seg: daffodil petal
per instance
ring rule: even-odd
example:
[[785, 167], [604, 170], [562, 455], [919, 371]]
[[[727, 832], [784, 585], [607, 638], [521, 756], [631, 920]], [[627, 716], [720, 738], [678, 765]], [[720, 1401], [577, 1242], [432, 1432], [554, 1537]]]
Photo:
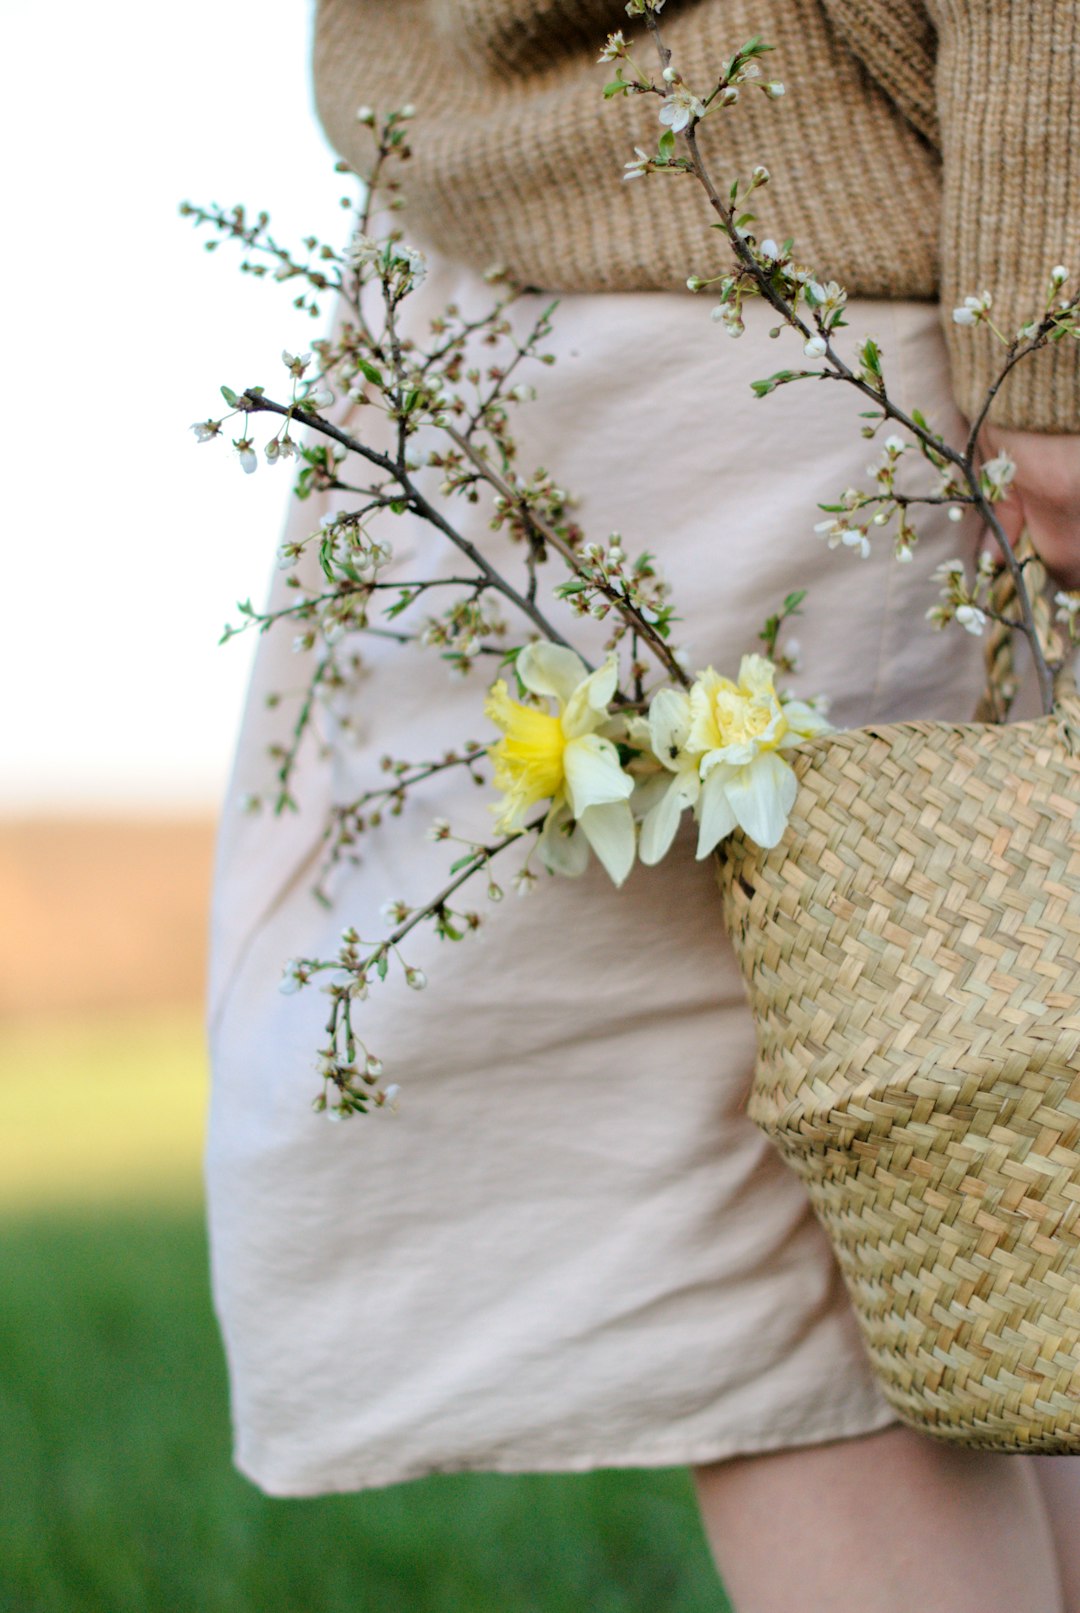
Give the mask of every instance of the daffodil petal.
[[789, 700], [783, 704], [783, 714], [791, 731], [780, 741], [780, 748], [789, 748], [805, 739], [832, 731], [832, 726], [824, 715], [805, 702], [796, 700]]
[[588, 865], [589, 843], [580, 826], [576, 824], [567, 806], [563, 804], [551, 809], [537, 839], [537, 852], [545, 866], [554, 873], [570, 877], [579, 877]]
[[743, 831], [762, 848], [768, 849], [777, 845], [783, 836], [798, 789], [797, 777], [790, 765], [774, 752], [760, 754], [750, 765], [738, 770], [726, 785], [727, 801]]
[[580, 829], [587, 839], [594, 852], [616, 886], [621, 886], [634, 863], [636, 849], [634, 825], [628, 802], [622, 801], [589, 807], [578, 820]]
[[534, 694], [557, 698], [561, 710], [569, 701], [577, 688], [587, 678], [587, 668], [579, 655], [568, 647], [543, 641], [526, 645], [516, 658], [516, 671], [524, 686]]
[[741, 659], [738, 678], [739, 690], [760, 699], [775, 699], [774, 682], [775, 668], [773, 663], [758, 653], [745, 654]]
[[653, 753], [664, 766], [675, 772], [678, 768], [680, 755], [686, 748], [692, 721], [690, 699], [685, 693], [672, 689], [662, 689], [654, 696], [649, 709], [649, 731]]
[[737, 819], [727, 799], [727, 786], [733, 771], [728, 768], [716, 768], [703, 783], [698, 804], [699, 834], [696, 856], [699, 860], [707, 856], [737, 825]]
[[691, 803], [681, 780], [677, 777], [672, 779], [664, 795], [646, 814], [641, 826], [639, 842], [639, 858], [645, 864], [651, 866], [661, 861], [669, 849], [675, 837], [683, 811]]
[[592, 732], [608, 719], [607, 706], [615, 692], [618, 679], [618, 658], [613, 652], [596, 671], [590, 674], [575, 688], [562, 713], [563, 732], [568, 740]]
[[716, 767], [738, 768], [747, 765], [758, 753], [758, 749], [754, 742], [750, 740], [737, 742], [711, 750], [701, 757], [699, 766], [702, 778], [707, 778]]
[[713, 701], [716, 690], [721, 680], [713, 668], [709, 667], [697, 675], [688, 696], [691, 714], [691, 724], [687, 742], [689, 747], [696, 751], [705, 752], [716, 748], [721, 741], [719, 731], [713, 715]]
[[630, 798], [631, 811], [638, 818], [644, 818], [666, 794], [674, 782], [670, 773], [659, 768], [657, 771], [635, 779], [634, 793]]
[[618, 753], [612, 743], [596, 734], [589, 733], [567, 741], [563, 755], [563, 764], [567, 794], [574, 817], [580, 819], [585, 811], [593, 807], [627, 799], [633, 791], [634, 781], [620, 766]]
[[625, 736], [629, 744], [644, 751], [652, 751], [652, 738], [649, 722], [645, 717], [638, 715], [633, 715], [623, 719]]

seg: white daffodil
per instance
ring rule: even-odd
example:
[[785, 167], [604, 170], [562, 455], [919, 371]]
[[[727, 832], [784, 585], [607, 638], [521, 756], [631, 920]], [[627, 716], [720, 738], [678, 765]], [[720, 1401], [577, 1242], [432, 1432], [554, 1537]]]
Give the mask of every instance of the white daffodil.
[[697, 803], [701, 789], [699, 768], [701, 754], [688, 749], [687, 743], [692, 723], [692, 709], [688, 693], [664, 688], [651, 701], [648, 722], [648, 745], [667, 773], [654, 783], [649, 780], [646, 788], [652, 786], [641, 828], [639, 854], [643, 864], [654, 865], [665, 856], [674, 839], [683, 810]]
[[517, 657], [516, 669], [521, 682], [532, 694], [557, 701], [557, 714], [511, 700], [504, 680], [494, 683], [485, 706], [485, 715], [502, 730], [504, 737], [489, 747], [497, 787], [504, 791], [503, 801], [494, 807], [498, 831], [506, 834], [520, 828], [529, 809], [545, 799], [552, 803], [537, 845], [543, 861], [554, 871], [574, 875], [583, 872], [590, 846], [617, 886], [625, 880], [635, 856], [634, 824], [628, 800], [635, 783], [622, 769], [615, 744], [600, 731], [611, 721], [608, 706], [617, 686], [618, 668], [614, 653], [591, 675], [575, 651], [545, 642], [527, 645]]
[[830, 728], [822, 714], [804, 701], [781, 702], [774, 688], [772, 663], [757, 654], [742, 657], [737, 684], [709, 669], [699, 675], [689, 694], [691, 721], [685, 749], [700, 756], [701, 793], [696, 807], [699, 824], [698, 858], [704, 857], [737, 826], [761, 847], [772, 848], [782, 838], [798, 788], [794, 770], [780, 753]]

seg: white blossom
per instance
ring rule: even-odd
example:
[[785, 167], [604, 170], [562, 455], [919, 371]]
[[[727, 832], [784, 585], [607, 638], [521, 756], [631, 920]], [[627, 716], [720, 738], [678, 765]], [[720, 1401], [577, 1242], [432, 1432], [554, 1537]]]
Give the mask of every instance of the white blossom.
[[684, 85], [680, 84], [674, 88], [665, 99], [659, 113], [659, 121], [669, 127], [675, 133], [682, 131], [690, 124], [691, 120], [703, 117], [706, 109], [703, 103]]
[[969, 604], [961, 604], [956, 608], [955, 615], [956, 620], [970, 633], [976, 636], [981, 636], [986, 620], [985, 613], [975, 605]]
[[1016, 472], [1016, 464], [1008, 455], [1003, 453], [988, 461], [983, 465], [980, 477], [984, 491], [994, 501], [1003, 497]]
[[310, 979], [310, 971], [303, 961], [298, 959], [289, 959], [284, 966], [281, 979], [277, 989], [283, 994], [289, 995], [299, 991], [304, 984]]
[[821, 334], [816, 334], [805, 343], [803, 351], [806, 356], [813, 357], [820, 357], [825, 355], [827, 350], [827, 341]]
[[954, 309], [952, 317], [955, 323], [962, 326], [975, 326], [992, 305], [992, 298], [989, 291], [984, 290], [979, 296], [966, 296], [963, 305]]

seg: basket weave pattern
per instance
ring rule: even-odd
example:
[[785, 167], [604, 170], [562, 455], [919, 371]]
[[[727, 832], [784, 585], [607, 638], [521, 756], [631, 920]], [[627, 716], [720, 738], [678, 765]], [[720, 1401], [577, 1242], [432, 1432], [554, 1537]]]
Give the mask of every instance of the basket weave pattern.
[[726, 914], [757, 1022], [759, 1056], [750, 1111], [804, 1181], [832, 1241], [883, 1390], [903, 1420], [943, 1438], [998, 1451], [1080, 1451], [1080, 762], [1075, 757], [1075, 697], [1059, 704], [1054, 716], [1011, 726], [909, 722], [829, 736], [792, 754], [801, 785], [787, 834], [772, 852], [732, 835], [718, 863]]

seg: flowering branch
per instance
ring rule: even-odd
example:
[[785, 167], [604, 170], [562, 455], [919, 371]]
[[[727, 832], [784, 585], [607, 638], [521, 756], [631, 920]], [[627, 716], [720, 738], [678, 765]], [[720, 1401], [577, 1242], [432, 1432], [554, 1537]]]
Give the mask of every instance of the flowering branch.
[[[789, 243], [779, 250], [772, 241], [758, 244], [747, 227], [753, 215], [738, 215], [739, 183], [735, 181], [726, 202], [703, 163], [696, 128], [712, 105], [733, 105], [742, 82], [757, 76], [756, 58], [766, 47], [754, 39], [731, 59], [712, 94], [700, 100], [672, 67], [672, 54], [662, 39], [656, 0], [632, 0], [628, 9], [643, 16], [658, 53], [664, 90], [638, 73], [635, 83], [618, 86], [622, 93], [649, 91], [665, 97], [660, 121], [668, 126], [655, 161], [641, 153], [626, 177], [675, 166], [692, 173], [701, 185], [740, 265], [738, 275], [723, 278], [721, 308], [735, 306], [723, 315], [733, 335], [742, 333], [738, 303], [749, 287], [803, 337], [805, 354], [826, 360], [827, 369], [782, 371], [753, 388], [762, 397], [778, 385], [809, 378], [843, 381], [874, 401], [878, 422], [893, 420], [913, 436], [923, 453], [940, 470], [951, 464], [969, 491], [961, 496], [949, 476], [947, 493], [926, 499], [894, 493], [890, 470], [888, 504], [903, 512], [914, 503], [970, 503], [993, 533], [1014, 586], [1019, 617], [1012, 622], [1027, 638], [1036, 670], [1043, 711], [1052, 710], [1055, 667], [1047, 663], [1021, 567], [992, 506], [1003, 496], [1008, 475], [989, 476], [975, 465], [976, 442], [996, 394], [1015, 365], [1055, 339], [1072, 332], [1080, 297], [1053, 307], [1053, 296], [1069, 276], [1063, 267], [1051, 273], [1051, 296], [1041, 323], [1025, 326], [1010, 345], [1003, 367], [974, 422], [963, 452], [932, 432], [919, 411], [907, 413], [888, 396], [875, 343], [863, 343], [860, 372], [854, 371], [837, 351], [830, 334], [843, 323], [839, 316], [846, 295], [830, 282], [824, 289], [808, 270], [795, 269]], [[989, 294], [970, 299], [954, 317], [961, 324], [989, 323]], [[849, 531], [858, 534], [860, 552], [869, 552], [867, 529], [851, 528], [846, 521], [833, 521], [820, 527], [846, 543]], [[916, 536], [904, 517], [898, 536], [898, 558], [907, 558]], [[814, 330], [796, 311], [800, 293], [812, 311]], [[768, 182], [768, 170], [757, 168], [748, 191]], [[689, 156], [673, 160], [674, 137], [680, 137]], [[621, 35], [610, 38], [608, 50], [627, 55]], [[883, 500], [856, 495], [849, 509]], [[688, 283], [692, 290], [703, 289], [709, 282], [695, 276]]]

